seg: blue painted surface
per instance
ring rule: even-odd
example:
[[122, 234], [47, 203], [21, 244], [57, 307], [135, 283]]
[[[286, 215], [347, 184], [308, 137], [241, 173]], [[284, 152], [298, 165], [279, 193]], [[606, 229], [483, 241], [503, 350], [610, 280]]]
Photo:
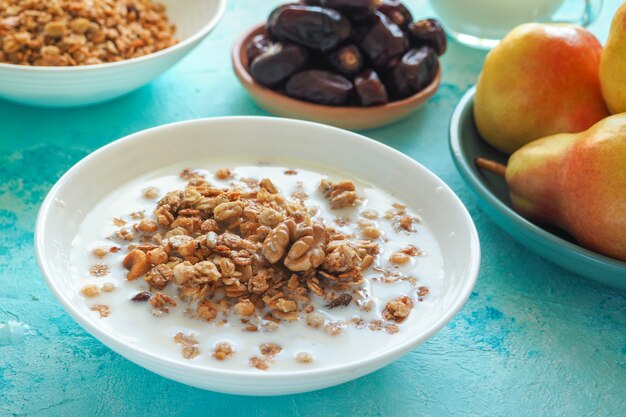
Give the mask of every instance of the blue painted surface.
[[[82, 330], [62, 309], [44, 285], [33, 257], [33, 230], [38, 206], [57, 178], [85, 154], [121, 136], [168, 122], [219, 115], [265, 115], [253, 104], [238, 84], [230, 68], [229, 49], [238, 34], [265, 16], [277, 0], [258, 2], [231, 0], [225, 19], [205, 43], [179, 65], [152, 84], [118, 100], [98, 106], [73, 110], [42, 110], [0, 101], [0, 324], [14, 321], [28, 324], [31, 333], [9, 341], [0, 328], [0, 416], [171, 416], [214, 415], [271, 416], [442, 416], [446, 415], [541, 416], [620, 416], [626, 414], [626, 294], [577, 277], [537, 257], [513, 241], [478, 209], [476, 197], [465, 187], [447, 151], [447, 126], [454, 104], [475, 81], [485, 54], [453, 43], [443, 60], [444, 79], [440, 90], [430, 103], [404, 122], [365, 133], [408, 154], [441, 176], [460, 195], [476, 222], [483, 246], [482, 270], [474, 293], [461, 313], [436, 336], [395, 363], [371, 375], [337, 387], [307, 394], [273, 398], [252, 398], [223, 395], [191, 388], [154, 375], [118, 356]], [[605, 41], [610, 18], [620, 2], [609, 0], [599, 22], [591, 29]], [[418, 17], [431, 13], [424, 1], [408, 1]]]

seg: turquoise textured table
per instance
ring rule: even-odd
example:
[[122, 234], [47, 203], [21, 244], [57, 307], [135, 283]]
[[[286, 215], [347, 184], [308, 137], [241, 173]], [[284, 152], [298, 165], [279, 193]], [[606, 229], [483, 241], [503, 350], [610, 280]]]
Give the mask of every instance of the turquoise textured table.
[[[364, 133], [417, 159], [445, 180], [461, 197], [477, 224], [483, 247], [482, 269], [473, 295], [458, 316], [437, 335], [400, 360], [371, 375], [337, 387], [301, 395], [267, 398], [237, 397], [198, 390], [157, 376], [118, 356], [81, 329], [62, 309], [42, 280], [33, 256], [33, 231], [38, 208], [47, 191], [68, 168], [90, 152], [119, 137], [160, 124], [196, 118], [229, 115], [266, 115], [253, 104], [236, 80], [229, 61], [230, 46], [241, 31], [264, 18], [278, 1], [231, 0], [224, 20], [203, 45], [167, 74], [126, 97], [99, 106], [72, 110], [47, 110], [24, 107], [0, 101], [0, 372], [0, 416], [181, 416], [204, 415], [281, 416], [443, 416], [447, 415], [540, 416], [622, 416], [626, 414], [626, 294], [577, 277], [537, 257], [519, 245], [486, 217], [454, 168], [448, 152], [447, 132], [450, 115], [458, 99], [475, 81], [486, 53], [451, 44], [443, 60], [443, 84], [434, 99], [408, 119], [393, 126]], [[612, 15], [620, 2], [608, 0], [600, 19], [591, 29], [604, 42]], [[416, 17], [432, 14], [424, 0], [409, 0]]]

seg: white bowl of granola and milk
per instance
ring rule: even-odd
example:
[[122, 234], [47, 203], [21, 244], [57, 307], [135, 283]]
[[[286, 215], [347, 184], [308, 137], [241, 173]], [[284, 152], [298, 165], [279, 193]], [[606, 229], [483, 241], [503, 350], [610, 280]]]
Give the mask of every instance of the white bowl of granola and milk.
[[415, 161], [382, 144], [350, 132], [314, 123], [275, 118], [231, 117], [184, 122], [143, 131], [111, 143], [80, 161], [57, 182], [43, 203], [38, 218], [35, 237], [37, 259], [49, 287], [70, 315], [88, 332], [122, 356], [158, 374], [196, 387], [229, 393], [253, 395], [275, 395], [308, 391], [335, 385], [365, 375], [401, 357], [440, 330], [463, 307], [477, 279], [480, 256], [479, 241], [472, 220], [459, 199], [440, 179]]

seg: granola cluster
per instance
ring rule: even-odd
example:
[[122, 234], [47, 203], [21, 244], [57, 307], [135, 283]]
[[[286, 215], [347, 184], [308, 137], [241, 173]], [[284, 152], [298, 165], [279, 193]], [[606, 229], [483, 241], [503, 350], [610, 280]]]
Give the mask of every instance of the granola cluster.
[[21, 65], [46, 66], [65, 66], [88, 65], [113, 62], [138, 57], [159, 51], [178, 43], [174, 36], [175, 26], [168, 21], [164, 5], [146, 0], [0, 0], [0, 62]]
[[[325, 298], [329, 308], [345, 307], [353, 301], [353, 295], [363, 281], [363, 270], [368, 267], [379, 250], [378, 244], [368, 239], [351, 239], [324, 224], [302, 201], [291, 201], [284, 197], [270, 179], [250, 180], [225, 188], [214, 187], [205, 177], [187, 170], [182, 175], [188, 182], [186, 189], [169, 192], [157, 203], [153, 218], [144, 217], [130, 230], [117, 234], [118, 239], [126, 241], [129, 234], [135, 240], [128, 245], [130, 250], [122, 264], [128, 271], [127, 280], [142, 278], [150, 285], [150, 291], [138, 293], [132, 301], [149, 301], [154, 311], [161, 314], [176, 306], [176, 302], [162, 292], [168, 286], [176, 288], [179, 299], [192, 305], [191, 316], [211, 322], [234, 313], [245, 325], [247, 331], [257, 331], [259, 327], [270, 328], [283, 320], [293, 321], [312, 313], [311, 294]], [[330, 190], [331, 204], [336, 207], [355, 203], [354, 183], [344, 181], [338, 186], [326, 181], [322, 186]], [[325, 322], [331, 335], [341, 330], [341, 326]], [[220, 169], [218, 179], [230, 174]]]

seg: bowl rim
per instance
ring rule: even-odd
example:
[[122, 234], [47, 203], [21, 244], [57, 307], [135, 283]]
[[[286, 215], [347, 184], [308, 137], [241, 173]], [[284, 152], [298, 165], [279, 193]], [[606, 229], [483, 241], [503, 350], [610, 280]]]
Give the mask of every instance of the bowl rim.
[[452, 115], [449, 128], [450, 148], [454, 162], [463, 178], [469, 183], [471, 188], [483, 199], [511, 222], [551, 244], [560, 247], [582, 261], [595, 263], [613, 268], [617, 271], [626, 271], [626, 262], [615, 259], [590, 250], [566, 240], [547, 231], [526, 219], [505, 204], [491, 192], [479, 178], [474, 174], [461, 145], [463, 141], [460, 130], [462, 118], [469, 108], [473, 109], [476, 86], [472, 86], [463, 96], [457, 105]]
[[43, 66], [25, 65], [6, 63], [0, 63], [0, 69], [20, 70], [36, 72], [44, 72], [48, 71], [57, 72], [93, 71], [105, 68], [110, 68], [153, 60], [167, 54], [172, 53], [184, 48], [193, 43], [200, 40], [212, 31], [223, 17], [226, 10], [226, 0], [213, 0], [217, 2], [217, 8], [216, 12], [206, 24], [198, 31], [188, 38], [162, 50], [149, 54], [120, 61], [90, 65], [58, 66]]
[[249, 72], [247, 59], [242, 59], [245, 53], [246, 42], [253, 37], [260, 34], [266, 33], [266, 23], [258, 23], [242, 33], [237, 39], [233, 45], [231, 52], [231, 57], [233, 68], [239, 80], [247, 90], [252, 88], [258, 90], [260, 94], [273, 98], [282, 102], [283, 106], [296, 106], [305, 107], [309, 109], [313, 112], [332, 109], [342, 112], [346, 112], [363, 117], [368, 113], [373, 113], [391, 109], [407, 107], [416, 102], [420, 102], [429, 98], [436, 93], [441, 82], [441, 65], [438, 66], [437, 72], [431, 83], [421, 90], [414, 94], [403, 99], [393, 101], [383, 104], [371, 106], [335, 106], [319, 104], [293, 98], [264, 86], [254, 80]]
[[[415, 160], [384, 144], [350, 131], [318, 123], [293, 119], [257, 116], [226, 116], [189, 120], [162, 125], [137, 132], [116, 140], [94, 151], [76, 163], [59, 179], [47, 194], [39, 210], [35, 226], [34, 241], [36, 260], [48, 287], [70, 316], [85, 330], [113, 350], [121, 354], [116, 348], [123, 346], [124, 357], [134, 362], [138, 356], [158, 364], [167, 365], [179, 370], [228, 377], [245, 377], [260, 381], [271, 380], [288, 380], [295, 377], [321, 377], [330, 376], [340, 373], [350, 373], [369, 366], [382, 366], [400, 357], [437, 333], [456, 315], [469, 299], [478, 277], [481, 256], [480, 243], [477, 230], [469, 213], [459, 198], [450, 187], [431, 171]], [[96, 325], [81, 312], [76, 304], [71, 302], [56, 285], [55, 275], [48, 266], [44, 241], [46, 221], [57, 194], [67, 180], [88, 165], [96, 158], [105, 153], [121, 147], [143, 136], [148, 136], [163, 130], [171, 132], [181, 126], [196, 124], [204, 125], [221, 122], [236, 123], [268, 123], [278, 125], [294, 125], [299, 128], [324, 130], [328, 135], [332, 131], [342, 134], [368, 148], [415, 165], [426, 175], [437, 181], [450, 195], [456, 202], [461, 215], [470, 235], [469, 250], [470, 261], [458, 295], [449, 308], [418, 337], [415, 336], [377, 355], [370, 355], [356, 361], [332, 367], [308, 370], [298, 370], [275, 373], [257, 373], [252, 370], [231, 370], [192, 363], [183, 363], [154, 353], [120, 339]], [[132, 352], [132, 356], [125, 353]]]

